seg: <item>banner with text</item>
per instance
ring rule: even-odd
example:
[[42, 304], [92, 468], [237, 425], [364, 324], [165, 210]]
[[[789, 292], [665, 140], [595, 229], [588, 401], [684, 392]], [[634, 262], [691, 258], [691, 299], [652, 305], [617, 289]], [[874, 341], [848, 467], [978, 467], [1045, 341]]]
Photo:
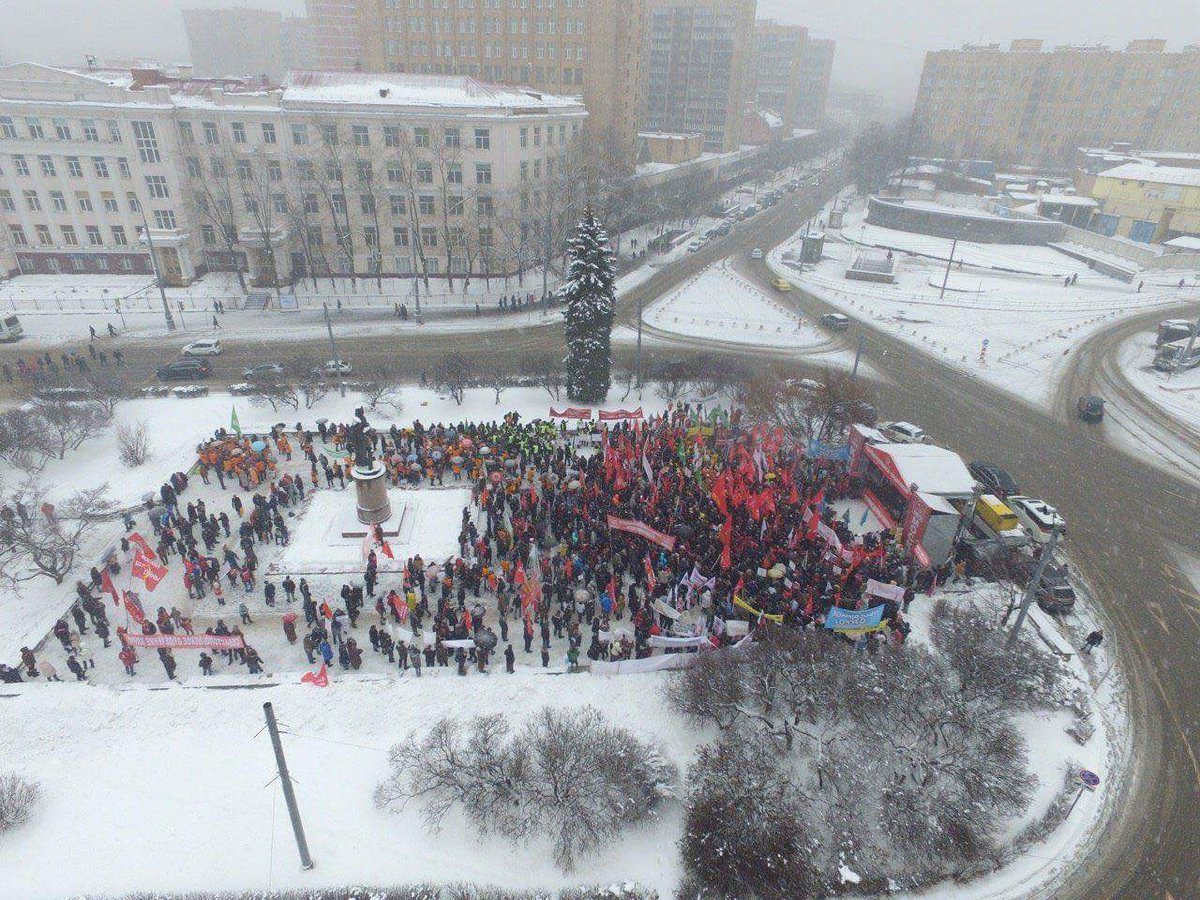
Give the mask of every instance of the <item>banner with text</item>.
[[670, 551], [674, 550], [676, 543], [676, 538], [659, 531], [640, 521], [619, 518], [611, 515], [607, 515], [607, 524], [612, 529], [638, 535]]
[[130, 633], [123, 636], [124, 642], [132, 646], [153, 649], [169, 648], [176, 649], [197, 649], [238, 650], [245, 647], [244, 639], [240, 636], [234, 635], [223, 636], [203, 634], [192, 635], [182, 634], [140, 634]]

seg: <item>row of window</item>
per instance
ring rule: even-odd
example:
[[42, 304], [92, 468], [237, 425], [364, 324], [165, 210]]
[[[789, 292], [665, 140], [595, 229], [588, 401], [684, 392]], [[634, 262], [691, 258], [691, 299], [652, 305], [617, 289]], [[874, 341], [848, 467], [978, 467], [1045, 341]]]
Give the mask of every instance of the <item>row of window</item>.
[[13, 140], [22, 138], [21, 129], [30, 140], [50, 140], [51, 136], [60, 141], [82, 140], [86, 142], [100, 142], [103, 136], [108, 141], [114, 143], [122, 143], [122, 136], [119, 121], [114, 119], [100, 121], [93, 119], [84, 119], [74, 123], [66, 118], [55, 117], [49, 120], [31, 116], [18, 119], [11, 116], [0, 116], [0, 138]]
[[[72, 246], [80, 246], [80, 240], [74, 225], [60, 225], [61, 241], [56, 243], [49, 225], [37, 223], [34, 227], [34, 239], [39, 246], [52, 247], [57, 245]], [[31, 246], [31, 242], [23, 226], [19, 224], [9, 224], [9, 234], [13, 244], [17, 247]], [[91, 247], [105, 247], [105, 240], [100, 226], [89, 225], [84, 228], [87, 245]], [[124, 226], [115, 225], [110, 227], [111, 242], [113, 246], [122, 247], [129, 246], [129, 239]], [[156, 223], [159, 228], [174, 227], [174, 214], [169, 211], [160, 211], [164, 213], [163, 221]]]
[[[207, 213], [214, 208], [222, 213], [229, 214], [233, 203], [229, 196], [220, 194], [215, 196], [200, 193], [195, 195], [195, 204], [201, 212]], [[445, 200], [445, 212], [448, 217], [465, 216], [466, 198], [460, 195], [448, 195]], [[409, 198], [405, 195], [393, 194], [388, 196], [388, 208], [393, 216], [403, 216], [409, 213]], [[416, 212], [422, 216], [435, 216], [437, 209], [437, 198], [432, 195], [419, 195], [416, 199]], [[485, 219], [495, 216], [494, 198], [486, 194], [474, 198], [477, 215]], [[307, 194], [299, 198], [304, 215], [320, 215], [322, 208], [321, 195]], [[328, 194], [327, 203], [336, 216], [345, 216], [348, 211], [347, 195], [340, 193]], [[373, 215], [379, 210], [379, 204], [375, 196], [370, 194], [359, 195], [359, 208], [364, 215]], [[287, 214], [289, 209], [287, 195], [275, 192], [269, 196], [272, 211], [281, 215]], [[260, 212], [259, 197], [247, 194], [241, 197], [244, 210], [252, 214]]]
[[[449, 10], [453, 8], [460, 10], [475, 10], [477, 0], [428, 0], [428, 9]], [[556, 8], [556, 0], [508, 0], [508, 8], [514, 10], [543, 9], [552, 10]], [[412, 10], [422, 10], [426, 8], [426, 0], [384, 0], [384, 8], [392, 10], [398, 10], [406, 8]], [[504, 0], [479, 0], [479, 8], [486, 10], [502, 10], [505, 5]], [[586, 0], [562, 0], [562, 8], [586, 10]]]
[[[289, 127], [293, 146], [307, 146], [317, 137], [327, 147], [339, 146], [343, 142], [344, 128], [336, 123], [327, 123], [314, 126], [304, 123], [294, 123]], [[382, 145], [386, 147], [401, 147], [409, 143], [418, 148], [430, 148], [433, 142], [434, 130], [429, 126], [414, 126], [411, 130], [397, 125], [384, 125], [382, 129]], [[372, 127], [367, 125], [350, 125], [349, 144], [358, 147], [372, 146]], [[439, 140], [447, 148], [462, 148], [464, 128], [448, 126], [440, 129]], [[202, 142], [215, 146], [221, 142], [220, 130], [217, 122], [206, 121], [200, 123]], [[473, 128], [473, 145], [476, 150], [489, 150], [491, 145], [490, 128]], [[265, 122], [258, 125], [262, 144], [278, 144], [279, 136], [275, 123]], [[179, 120], [178, 125], [182, 142], [189, 145], [197, 143], [197, 134], [193, 121]], [[231, 122], [230, 127], [231, 140], [236, 144], [248, 144], [247, 122]]]
[[481, 30], [484, 35], [502, 35], [506, 33], [511, 36], [536, 34], [541, 35], [555, 35], [561, 33], [573, 36], [583, 36], [585, 32], [585, 19], [568, 19], [564, 21], [546, 17], [535, 19], [532, 28], [528, 17], [508, 18], [506, 28], [504, 19], [487, 17], [479, 19], [473, 17], [457, 19], [457, 29], [451, 17], [426, 17], [410, 16], [406, 22], [402, 17], [390, 16], [385, 19], [385, 30], [394, 33], [449, 35], [473, 35], [477, 33], [478, 23], [482, 23]]
[[[22, 190], [22, 197], [26, 208], [32, 212], [40, 212], [43, 208], [40, 194], [35, 189]], [[74, 196], [80, 212], [89, 213], [94, 212], [94, 206], [90, 192], [84, 191], [75, 191]], [[49, 191], [50, 204], [55, 212], [68, 212], [67, 196], [61, 191]], [[119, 203], [114, 192], [105, 191], [100, 194], [104, 211], [110, 213], [120, 213]], [[12, 212], [16, 209], [15, 198], [9, 189], [0, 189], [0, 210]], [[131, 212], [137, 212], [138, 208], [135, 195], [131, 193], [127, 195]], [[162, 199], [167, 196], [164, 189]]]
[[[422, 248], [436, 248], [444, 237], [448, 247], [465, 247], [468, 239], [465, 228], [452, 226], [444, 231], [439, 226], [423, 226], [413, 231], [407, 226], [394, 226], [392, 230], [392, 247], [412, 247], [418, 238]], [[306, 246], [311, 247], [323, 247], [326, 243], [324, 230], [318, 224], [307, 228], [304, 235]], [[494, 229], [490, 226], [480, 226], [476, 233], [478, 247], [486, 249], [495, 246]], [[377, 228], [367, 225], [360, 232], [361, 243], [370, 248], [379, 248], [380, 236]], [[218, 245], [218, 230], [215, 226], [206, 224], [201, 227], [202, 242], [207, 246]]]
[[[36, 156], [38, 170], [43, 177], [58, 177], [58, 166], [55, 157], [47, 155]], [[31, 177], [32, 173], [30, 158], [23, 154], [14, 154], [11, 156], [13, 171], [19, 177]], [[108, 158], [101, 156], [89, 157], [95, 177], [105, 179], [112, 177]], [[63, 158], [69, 177], [84, 178], [84, 159], [77, 156], [67, 156]], [[132, 177], [127, 157], [115, 157], [119, 177], [127, 179]]]
[[[440, 59], [473, 58], [478, 57], [478, 46], [471, 42], [460, 42], [457, 46], [452, 42], [429, 42], [421, 40], [406, 41], [390, 39], [385, 42], [385, 53], [390, 57], [435, 57]], [[558, 46], [554, 44], [544, 45], [537, 42], [531, 55], [529, 44], [511, 45], [507, 54], [500, 42], [484, 42], [482, 55], [487, 59], [497, 59], [528, 60], [532, 58], [553, 61], [559, 58]], [[561, 56], [564, 61], [584, 61], [586, 49], [582, 46], [563, 46]], [[568, 73], [573, 70], [564, 70], [564, 84], [572, 80]]]

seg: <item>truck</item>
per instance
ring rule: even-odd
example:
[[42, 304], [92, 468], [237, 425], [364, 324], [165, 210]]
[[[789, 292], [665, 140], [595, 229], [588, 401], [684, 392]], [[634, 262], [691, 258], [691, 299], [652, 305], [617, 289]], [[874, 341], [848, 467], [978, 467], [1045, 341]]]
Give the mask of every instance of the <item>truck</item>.
[[1007, 505], [996, 496], [991, 494], [981, 494], [975, 504], [974, 519], [975, 524], [985, 535], [996, 537], [1007, 546], [1012, 547], [1022, 546], [1029, 543], [1029, 538], [1016, 515]]

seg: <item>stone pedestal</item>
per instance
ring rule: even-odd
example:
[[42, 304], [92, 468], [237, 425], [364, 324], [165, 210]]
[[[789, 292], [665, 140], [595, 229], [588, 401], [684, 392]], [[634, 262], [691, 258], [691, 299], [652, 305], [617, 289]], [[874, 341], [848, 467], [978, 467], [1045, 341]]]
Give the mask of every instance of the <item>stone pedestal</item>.
[[365, 469], [356, 466], [351, 470], [356, 489], [357, 509], [358, 522], [370, 525], [385, 523], [391, 516], [391, 510], [387, 492], [384, 466], [377, 462], [372, 467]]

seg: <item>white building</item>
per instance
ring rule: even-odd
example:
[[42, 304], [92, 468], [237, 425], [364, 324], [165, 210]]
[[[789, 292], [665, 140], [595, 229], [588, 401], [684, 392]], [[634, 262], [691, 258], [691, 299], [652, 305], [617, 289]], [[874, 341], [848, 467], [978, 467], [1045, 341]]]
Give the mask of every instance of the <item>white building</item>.
[[23, 63], [0, 67], [0, 241], [18, 272], [151, 272], [142, 236], [143, 208], [162, 273], [169, 283], [186, 284], [206, 270], [247, 270], [255, 284], [286, 282], [301, 274], [432, 275], [500, 272], [528, 262], [536, 246], [539, 217], [558, 180], [568, 178], [569, 155], [587, 112], [578, 100], [447, 76], [341, 73], [295, 73], [279, 88], [257, 89], [232, 80], [200, 80], [159, 69], [80, 71]]

